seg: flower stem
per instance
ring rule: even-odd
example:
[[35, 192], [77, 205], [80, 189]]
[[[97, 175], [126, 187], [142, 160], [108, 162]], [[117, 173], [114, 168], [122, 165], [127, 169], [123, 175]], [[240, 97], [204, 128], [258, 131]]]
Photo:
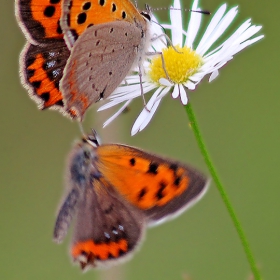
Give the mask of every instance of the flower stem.
[[197, 121], [190, 103], [189, 103], [185, 107], [187, 113], [191, 124], [192, 129], [195, 135], [198, 145], [203, 156], [207, 166], [214, 181], [224, 203], [231, 218], [235, 228], [239, 236], [242, 245], [251, 268], [255, 280], [262, 280], [259, 272], [248, 242], [244, 232], [240, 223], [231, 204], [223, 186], [219, 178], [211, 160], [208, 152], [204, 143]]

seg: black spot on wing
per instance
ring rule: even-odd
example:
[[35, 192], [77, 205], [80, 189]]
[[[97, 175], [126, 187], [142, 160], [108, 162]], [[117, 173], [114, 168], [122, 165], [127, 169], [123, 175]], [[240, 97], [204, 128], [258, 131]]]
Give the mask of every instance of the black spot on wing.
[[138, 195], [137, 200], [138, 198], [138, 201], [142, 200], [145, 195], [147, 192], [147, 190], [145, 186], [144, 188], [142, 188]]
[[47, 6], [44, 11], [44, 15], [47, 17], [52, 17], [54, 15], [55, 11], [55, 7], [53, 6]]
[[149, 165], [149, 169], [148, 169], [147, 173], [150, 173], [155, 175], [159, 172], [157, 170], [159, 165], [156, 163], [151, 162]]
[[177, 176], [174, 181], [174, 185], [178, 187], [179, 186], [182, 179], [182, 176]]
[[85, 22], [87, 18], [87, 14], [84, 12], [83, 12], [79, 14], [77, 18], [77, 22], [78, 24], [82, 24], [85, 23]]
[[60, 21], [58, 21], [57, 24], [58, 25], [57, 30], [56, 30], [58, 34], [62, 34], [62, 30], [60, 25]]
[[34, 81], [33, 83], [32, 81], [32, 86], [37, 89], [41, 86], [41, 81]]
[[55, 105], [63, 107], [64, 105], [63, 100], [60, 100], [56, 102]]
[[164, 197], [164, 193], [163, 192], [167, 185], [165, 182], [160, 182], [158, 192], [157, 190], [156, 197], [159, 201], [160, 200]]
[[83, 4], [83, 10], [87, 10], [90, 9], [91, 5], [91, 2], [87, 2]]
[[46, 92], [40, 95], [40, 97], [46, 102], [48, 102], [50, 98], [50, 93], [48, 92]]
[[173, 163], [171, 164], [170, 164], [169, 168], [175, 172], [178, 170], [178, 165]]
[[115, 12], [116, 10], [116, 6], [114, 2], [112, 5], [112, 12]]
[[136, 162], [135, 158], [131, 158], [129, 161], [131, 166], [135, 166]]
[[104, 213], [106, 214], [110, 214], [113, 210], [114, 209], [113, 204], [109, 204], [111, 205], [106, 209], [104, 209]]

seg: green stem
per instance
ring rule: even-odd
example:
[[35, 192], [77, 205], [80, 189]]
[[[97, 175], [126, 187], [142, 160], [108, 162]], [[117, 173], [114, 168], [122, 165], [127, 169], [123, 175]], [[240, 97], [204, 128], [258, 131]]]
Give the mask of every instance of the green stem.
[[255, 280], [261, 280], [261, 277], [256, 265], [255, 261], [248, 242], [241, 225], [230, 202], [228, 197], [214, 167], [207, 150], [200, 132], [196, 118], [193, 111], [190, 102], [185, 107], [187, 113], [191, 124], [192, 129], [195, 135], [198, 145], [213, 179], [225, 205], [234, 225], [235, 228], [238, 234], [242, 245], [251, 268]]

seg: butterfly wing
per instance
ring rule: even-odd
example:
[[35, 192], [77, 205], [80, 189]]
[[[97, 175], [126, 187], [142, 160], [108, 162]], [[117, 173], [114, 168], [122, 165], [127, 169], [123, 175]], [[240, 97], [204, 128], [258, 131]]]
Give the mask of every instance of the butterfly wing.
[[145, 21], [136, 8], [129, 0], [115, 1], [108, 0], [104, 1], [94, 0], [85, 1], [81, 0], [63, 0], [63, 8], [61, 20], [61, 23], [66, 42], [70, 49], [72, 48], [75, 42], [82, 33], [90, 26], [105, 23], [109, 23], [115, 21], [126, 21], [132, 23], [138, 22], [141, 25], [145, 25]]
[[61, 1], [21, 0], [17, 0], [15, 5], [16, 9], [16, 14], [18, 22], [28, 42], [21, 53], [20, 60], [20, 71], [21, 81], [23, 85], [28, 91], [31, 98], [34, 99], [40, 109], [50, 108], [58, 110], [71, 118], [75, 118], [75, 112], [71, 111], [65, 112], [61, 93], [59, 89], [59, 82], [62, 77], [64, 68], [70, 53], [64, 41], [62, 31], [60, 26], [61, 8]]
[[191, 167], [175, 161], [150, 154], [135, 148], [122, 145], [111, 144], [113, 145], [102, 145], [97, 148], [98, 164], [98, 170], [111, 185], [133, 205], [142, 210], [148, 219], [150, 225], [164, 221], [181, 213], [196, 202], [205, 192], [207, 188], [207, 180], [205, 176]]
[[68, 49], [63, 41], [58, 41], [55, 43], [44, 45], [34, 45], [27, 43], [21, 54], [20, 63], [20, 68], [21, 82], [28, 91], [31, 98], [35, 100], [39, 108], [43, 109], [51, 107], [54, 109], [58, 109], [66, 114], [62, 98], [62, 95], [59, 89], [59, 82], [62, 77], [64, 68], [67, 60], [70, 54]]
[[82, 118], [87, 108], [93, 103], [103, 98], [107, 98], [117, 87], [121, 83], [132, 67], [137, 55], [137, 47], [140, 45], [142, 37], [140, 29], [129, 23], [120, 21], [120, 22], [102, 24], [88, 28], [78, 39], [71, 51], [70, 57], [65, 68], [64, 75], [60, 83], [60, 87], [63, 94], [63, 99], [65, 102], [66, 110], [75, 110], [79, 118]]
[[79, 262], [82, 268], [89, 266], [107, 266], [113, 264], [117, 261], [127, 259], [133, 252], [142, 239], [145, 226], [145, 219], [143, 213], [128, 203], [109, 185], [104, 181], [94, 180], [94, 182], [88, 186], [84, 195], [79, 204], [71, 253], [74, 260]]

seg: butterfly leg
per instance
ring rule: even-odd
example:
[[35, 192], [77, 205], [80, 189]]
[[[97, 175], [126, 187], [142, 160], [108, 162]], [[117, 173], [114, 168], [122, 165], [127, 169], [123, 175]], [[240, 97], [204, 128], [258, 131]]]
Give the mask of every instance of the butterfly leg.
[[169, 76], [167, 71], [166, 69], [165, 62], [162, 52], [147, 52], [146, 55], [149, 56], [156, 55], [160, 55], [161, 57], [162, 63], [162, 67], [165, 73], [166, 77], [167, 78], [169, 82], [173, 83]]
[[140, 62], [138, 65], [139, 70], [138, 74], [139, 76], [140, 90], [144, 105], [145, 109], [149, 112], [151, 111], [148, 109], [144, 94], [143, 85], [142, 76], [143, 76]]
[[171, 40], [168, 35], [164, 33], [165, 34], [161, 34], [152, 38], [151, 37], [151, 42], [152, 42], [161, 38], [161, 37], [165, 37], [165, 38], [168, 42], [171, 47], [178, 53], [180, 54], [183, 52], [178, 51], [174, 45], [173, 44]]
[[[166, 69], [165, 61], [163, 56], [162, 52], [147, 52], [146, 55], [149, 56], [156, 55], [160, 55], [161, 57], [163, 70], [164, 70], [166, 77], [168, 80], [168, 81], [172, 83], [172, 80], [170, 78]], [[166, 35], [165, 33], [158, 36], [153, 37], [151, 40], [152, 42], [161, 38], [161, 37], [165, 37], [165, 38], [175, 51], [180, 54], [181, 52], [177, 50], [175, 46], [172, 43], [172, 42], [167, 34]]]

